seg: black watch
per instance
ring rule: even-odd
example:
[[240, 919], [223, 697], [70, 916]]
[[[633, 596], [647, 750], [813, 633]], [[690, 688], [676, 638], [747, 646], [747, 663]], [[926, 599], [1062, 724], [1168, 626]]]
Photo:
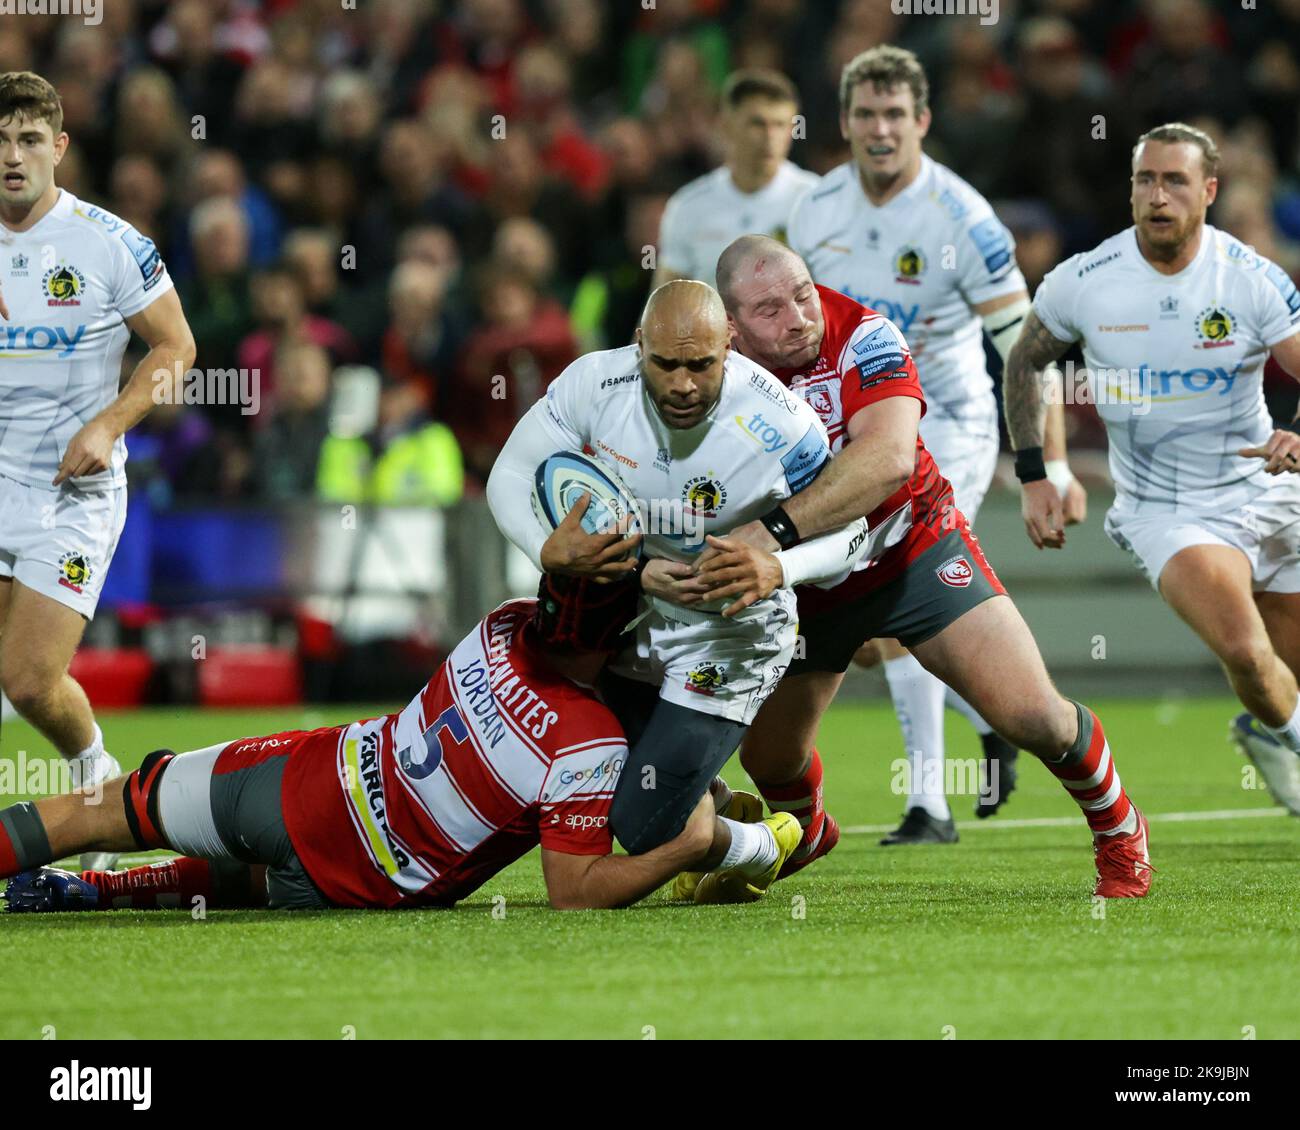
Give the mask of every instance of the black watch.
[[773, 510], [762, 516], [760, 520], [768, 531], [778, 543], [781, 549], [789, 549], [801, 543], [801, 538], [791, 518], [782, 506], [778, 505]]

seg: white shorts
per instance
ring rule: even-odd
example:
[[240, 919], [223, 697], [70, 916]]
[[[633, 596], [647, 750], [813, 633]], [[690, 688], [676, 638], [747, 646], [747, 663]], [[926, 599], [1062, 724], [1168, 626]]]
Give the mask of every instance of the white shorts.
[[92, 618], [126, 518], [127, 494], [125, 486], [87, 491], [66, 486], [49, 490], [24, 484], [0, 475], [0, 578], [14, 577], [23, 584], [75, 610], [88, 619]]
[[778, 590], [760, 615], [730, 620], [682, 609], [683, 620], [671, 619], [658, 601], [635, 627], [635, 644], [619, 654], [609, 667], [615, 675], [660, 686], [660, 698], [693, 710], [749, 725], [761, 706], [776, 687], [794, 657], [798, 628], [796, 602], [790, 590]]
[[996, 430], [989, 432], [982, 425], [930, 413], [922, 418], [919, 429], [921, 438], [937, 464], [940, 472], [951, 482], [957, 507], [972, 525], [995, 474], [1000, 442]]
[[1242, 550], [1251, 564], [1254, 592], [1300, 593], [1300, 476], [1286, 474], [1248, 505], [1228, 513], [1175, 512], [1149, 515], [1117, 515], [1114, 507], [1106, 514], [1105, 531], [1114, 543], [1129, 553], [1157, 592], [1161, 573], [1173, 555], [1192, 545], [1223, 545]]

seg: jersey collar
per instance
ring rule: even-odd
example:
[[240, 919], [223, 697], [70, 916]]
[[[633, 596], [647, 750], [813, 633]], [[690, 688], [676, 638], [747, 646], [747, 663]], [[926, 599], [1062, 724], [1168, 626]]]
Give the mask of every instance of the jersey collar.
[[1209, 252], [1211, 244], [1216, 241], [1217, 230], [1207, 223], [1203, 223], [1201, 242], [1195, 257], [1181, 270], [1171, 275], [1158, 271], [1147, 259], [1140, 247], [1136, 225], [1131, 226], [1130, 231], [1134, 252], [1138, 260], [1151, 277], [1171, 283], [1189, 277], [1198, 267]]

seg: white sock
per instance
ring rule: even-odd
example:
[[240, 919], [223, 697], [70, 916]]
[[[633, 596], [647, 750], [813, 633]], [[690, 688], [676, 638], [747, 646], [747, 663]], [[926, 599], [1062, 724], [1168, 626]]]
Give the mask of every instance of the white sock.
[[945, 705], [963, 715], [972, 724], [978, 736], [982, 737], [993, 732], [992, 728], [974, 708], [951, 688], [945, 686]]
[[1300, 754], [1300, 698], [1298, 698], [1296, 707], [1290, 719], [1281, 727], [1277, 728], [1261, 725], [1267, 732], [1278, 739], [1282, 744], [1295, 753]]
[[76, 759], [92, 762], [105, 753], [102, 731], [98, 723], [94, 722], [94, 734], [91, 744], [77, 754]]
[[718, 870], [737, 868], [745, 875], [758, 875], [770, 868], [779, 856], [779, 850], [772, 829], [764, 823], [745, 824], [723, 817], [719, 817], [731, 832], [731, 843]]
[[946, 685], [923, 668], [914, 656], [910, 654], [884, 662], [884, 670], [910, 762], [910, 785], [906, 808], [922, 808], [940, 821], [951, 817], [943, 786], [944, 750], [943, 714]]

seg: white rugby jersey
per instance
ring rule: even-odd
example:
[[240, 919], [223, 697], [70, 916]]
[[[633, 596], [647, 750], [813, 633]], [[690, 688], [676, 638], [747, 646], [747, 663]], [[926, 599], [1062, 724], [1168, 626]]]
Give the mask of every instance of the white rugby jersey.
[[[758, 364], [731, 350], [727, 357], [719, 401], [705, 419], [691, 429], [673, 429], [663, 422], [642, 384], [636, 345], [588, 354], [572, 363], [521, 420], [500, 455], [488, 488], [493, 513], [503, 532], [540, 567], [540, 549], [548, 536], [532, 513], [528, 498], [536, 465], [557, 450], [587, 449], [614, 465], [642, 506], [648, 527], [643, 548], [649, 556], [687, 561], [706, 549], [705, 538], [755, 520], [810, 483], [830, 457], [827, 434], [815, 411]], [[713, 612], [730, 602], [725, 600], [694, 606], [700, 612]], [[785, 599], [789, 591], [779, 589], [773, 598]]]
[[759, 234], [785, 240], [787, 223], [794, 205], [821, 178], [786, 160], [770, 182], [754, 193], [744, 193], [738, 189], [725, 165], [685, 185], [668, 200], [661, 223], [658, 252], [660, 264], [678, 275], [715, 285], [717, 261], [725, 247], [744, 234]]
[[971, 307], [1027, 289], [1015, 260], [1013, 238], [980, 195], [952, 171], [923, 155], [919, 175], [907, 188], [879, 208], [867, 199], [853, 160], [835, 169], [797, 204], [789, 224], [789, 245], [804, 258], [814, 279], [885, 315], [900, 329], [909, 344], [931, 414], [963, 421], [971, 429], [997, 435], [996, 403], [984, 356], [982, 319]]
[[1061, 341], [1081, 341], [1089, 376], [1089, 391], [1109, 432], [1109, 464], [1117, 492], [1117, 513], [1169, 512], [1176, 509], [1226, 511], [1242, 505], [1275, 482], [1261, 470], [1265, 461], [1237, 456], [1237, 449], [1264, 444], [1273, 430], [1262, 392], [1262, 371], [1271, 347], [1300, 331], [1300, 293], [1282, 269], [1229, 235], [1206, 224], [1196, 258], [1175, 276], [1158, 273], [1141, 254], [1133, 226], [1059, 265], [1045, 277], [1034, 298], [1034, 311], [1046, 329]]
[[[121, 359], [131, 335], [124, 321], [145, 308], [173, 285], [154, 243], [124, 221], [75, 197], [65, 189], [49, 212], [29, 230], [18, 234], [0, 226], [0, 284], [11, 316], [0, 322], [0, 473], [34, 487], [50, 488], [66, 448], [75, 433], [118, 395]], [[108, 470], [73, 480], [79, 487], [101, 487], [125, 483], [126, 443], [118, 438]]]

